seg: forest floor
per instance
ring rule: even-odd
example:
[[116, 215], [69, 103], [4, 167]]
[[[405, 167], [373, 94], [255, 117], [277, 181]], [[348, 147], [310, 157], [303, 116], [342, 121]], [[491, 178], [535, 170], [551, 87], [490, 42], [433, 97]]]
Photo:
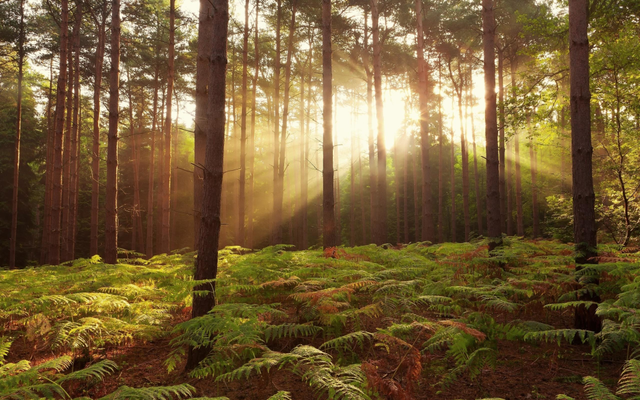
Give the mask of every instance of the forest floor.
[[[223, 250], [220, 259], [217, 312], [198, 325], [189, 322], [194, 253], [165, 255], [143, 260], [130, 253], [117, 266], [104, 264], [98, 258], [23, 270], [0, 272], [0, 292], [6, 294], [0, 302], [0, 336], [12, 340], [5, 363], [29, 360], [32, 367], [67, 353], [75, 362], [68, 370], [87, 368], [106, 358], [116, 363], [119, 368], [99, 379], [76, 380], [62, 384], [69, 397], [101, 398], [115, 392], [121, 398], [139, 398], [122, 393], [122, 387], [149, 388], [188, 384], [193, 395], [262, 400], [270, 398], [315, 399], [339, 398], [370, 399], [555, 399], [559, 393], [577, 399], [587, 399], [582, 378], [591, 375], [610, 388], [615, 388], [634, 340], [609, 345], [612, 337], [574, 330], [574, 309], [579, 292], [589, 285], [573, 266], [571, 246], [551, 241], [525, 241], [510, 237], [501, 253], [490, 257], [483, 243], [430, 245], [420, 244], [387, 248], [372, 246], [296, 252], [282, 245], [247, 254], [237, 247]], [[636, 254], [605, 246], [600, 251], [599, 294], [604, 302], [613, 306], [637, 274]], [[184, 371], [186, 343], [203, 343], [203, 328], [214, 333], [211, 358], [190, 374]], [[3, 393], [2, 354], [0, 345], [0, 399]]]

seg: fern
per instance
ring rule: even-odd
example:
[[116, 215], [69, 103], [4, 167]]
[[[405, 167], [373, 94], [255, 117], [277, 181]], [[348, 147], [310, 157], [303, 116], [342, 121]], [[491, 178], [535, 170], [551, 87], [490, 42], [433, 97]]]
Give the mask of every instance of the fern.
[[584, 390], [588, 400], [620, 400], [620, 398], [614, 395], [601, 381], [596, 378], [589, 376], [584, 377]]
[[290, 392], [286, 391], [278, 391], [277, 393], [269, 397], [267, 400], [292, 400], [293, 398], [291, 396]]
[[527, 341], [543, 341], [547, 342], [556, 341], [560, 345], [563, 339], [569, 343], [572, 343], [577, 337], [584, 343], [588, 343], [594, 346], [595, 344], [595, 336], [593, 331], [574, 329], [558, 329], [556, 330], [551, 330], [527, 333], [524, 338]]
[[126, 386], [121, 386], [114, 392], [101, 398], [101, 400], [107, 400], [128, 399], [135, 400], [166, 400], [188, 398], [192, 396], [195, 392], [195, 388], [187, 384], [179, 384], [181, 385], [158, 387], [134, 388]]
[[373, 339], [375, 334], [370, 332], [364, 331], [355, 331], [347, 334], [325, 342], [320, 346], [320, 349], [329, 350], [345, 351], [347, 350], [352, 351], [356, 344], [363, 348], [365, 343]]

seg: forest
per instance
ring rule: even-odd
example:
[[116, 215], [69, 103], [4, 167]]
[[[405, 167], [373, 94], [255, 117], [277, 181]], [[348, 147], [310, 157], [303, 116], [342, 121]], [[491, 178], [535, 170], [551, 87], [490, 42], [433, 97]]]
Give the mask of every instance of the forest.
[[391, 399], [631, 399], [640, 397], [640, 199], [640, 0], [0, 0], [0, 373], [0, 399]]

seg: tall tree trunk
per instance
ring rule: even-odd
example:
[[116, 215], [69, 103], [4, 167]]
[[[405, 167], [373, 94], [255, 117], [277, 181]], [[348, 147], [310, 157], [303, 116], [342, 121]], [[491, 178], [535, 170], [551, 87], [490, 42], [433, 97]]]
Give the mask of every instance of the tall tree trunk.
[[276, 222], [274, 234], [274, 243], [282, 243], [282, 221], [283, 207], [284, 187], [286, 144], [288, 123], [291, 71], [291, 65], [295, 27], [296, 7], [296, 2], [294, 1], [292, 7], [292, 11], [287, 48], [287, 58], [285, 67], [284, 97], [283, 102], [282, 123], [281, 136], [279, 140], [278, 167], [274, 190], [274, 218]]
[[503, 49], [498, 48], [498, 70], [499, 92], [499, 146], [500, 166], [499, 170], [501, 214], [501, 220], [502, 230], [507, 232], [510, 236], [512, 230], [511, 226], [510, 211], [506, 211], [511, 207], [507, 205], [508, 199], [507, 178], [505, 174], [506, 172], [506, 152], [505, 129], [506, 120], [505, 115], [504, 90], [504, 58]]
[[409, 142], [408, 137], [405, 132], [403, 140], [403, 151], [404, 155], [403, 162], [403, 210], [404, 232], [404, 243], [410, 243], [409, 233], [410, 229], [409, 208], [409, 181], [408, 176], [409, 164], [409, 160], [411, 156], [409, 152]]
[[71, 135], [70, 169], [69, 202], [69, 215], [67, 227], [67, 233], [68, 241], [66, 258], [70, 260], [75, 258], [75, 239], [77, 218], [78, 182], [78, 164], [80, 125], [79, 117], [80, 113], [80, 32], [82, 21], [82, 2], [78, 2], [76, 8], [75, 14], [74, 37], [74, 60], [73, 103]]
[[71, 182], [71, 147], [73, 107], [73, 92], [74, 72], [73, 53], [72, 49], [76, 34], [75, 25], [73, 31], [71, 40], [68, 44], [69, 49], [68, 54], [68, 79], [67, 83], [66, 116], [63, 151], [62, 205], [62, 209], [61, 213], [62, 217], [60, 232], [61, 240], [60, 258], [62, 262], [69, 260], [68, 252], [69, 242], [69, 201]]
[[[569, 0], [570, 56], [570, 94], [571, 116], [573, 204], [574, 222], [574, 241], [576, 245], [576, 264], [591, 262], [597, 254], [597, 230], [595, 222], [595, 196], [593, 187], [592, 164], [591, 124], [589, 74], [588, 8], [588, 0]], [[575, 315], [575, 328], [580, 329], [587, 329], [598, 332], [602, 325], [600, 318], [595, 313], [597, 305], [593, 304], [587, 309], [583, 304], [576, 308]], [[582, 296], [579, 300], [592, 300], [599, 301], [598, 296]]]
[[281, 243], [282, 235], [281, 229], [282, 217], [282, 191], [279, 186], [279, 172], [280, 148], [279, 144], [280, 132], [280, 93], [281, 51], [281, 36], [282, 0], [277, 0], [276, 33], [275, 31], [276, 48], [274, 72], [274, 124], [273, 149], [274, 153], [273, 164], [273, 197], [272, 224], [271, 243], [275, 245]]
[[539, 227], [537, 189], [537, 162], [536, 155], [535, 142], [532, 135], [530, 141], [531, 176], [532, 205], [532, 220], [533, 230], [532, 235], [534, 239], [540, 237]]
[[336, 245], [342, 244], [342, 233], [341, 214], [340, 191], [340, 172], [339, 149], [339, 144], [337, 128], [338, 90], [336, 86], [334, 86], [334, 97], [333, 120], [333, 127], [332, 127], [334, 138], [334, 163], [335, 167], [334, 180], [334, 194], [335, 198], [334, 203], [336, 223]]
[[[522, 193], [521, 174], [520, 151], [519, 133], [516, 126], [514, 124], [514, 151], [515, 155], [514, 159], [515, 167], [515, 184], [516, 206], [516, 231], [518, 236], [524, 236], [524, 221], [523, 208]], [[515, 54], [511, 61], [511, 73], [512, 95], [515, 101], [517, 93], [516, 75], [517, 67], [515, 60]]]
[[514, 133], [515, 171], [515, 183], [516, 205], [516, 220], [517, 236], [524, 236], [523, 208], [522, 191], [521, 168], [520, 157], [520, 153], [519, 132], [515, 131]]
[[132, 250], [139, 252], [144, 251], [143, 238], [140, 209], [141, 209], [140, 193], [139, 154], [139, 143], [138, 138], [139, 132], [136, 132], [134, 121], [133, 109], [132, 90], [132, 81], [129, 73], [129, 69], [127, 67], [128, 94], [129, 100], [129, 114], [130, 132], [132, 145], [132, 149], [134, 184], [134, 195], [132, 211]]
[[464, 75], [460, 64], [463, 60], [459, 59], [458, 66], [458, 74], [460, 78], [460, 84], [458, 94], [458, 105], [460, 122], [461, 136], [461, 150], [463, 197], [464, 232], [466, 242], [470, 241], [470, 223], [469, 200], [469, 166], [467, 140], [465, 126], [465, 119], [463, 116], [463, 105], [464, 81]]
[[588, 27], [588, 5], [586, 0], [570, 0], [569, 5], [570, 37], [570, 86], [572, 154], [573, 200], [574, 222], [574, 239], [578, 253], [577, 261], [584, 263], [591, 257], [595, 255], [596, 237], [595, 212], [594, 213], [595, 196], [593, 187], [592, 164], [591, 123], [589, 77], [589, 47], [587, 31]]
[[118, 145], [119, 137], [118, 133], [119, 111], [119, 91], [120, 59], [120, 0], [112, 0], [111, 43], [110, 93], [109, 104], [109, 124], [107, 158], [106, 212], [105, 243], [105, 262], [112, 264], [117, 263], [117, 242], [118, 228], [117, 205], [118, 181], [117, 177], [118, 171]]
[[371, 241], [374, 242], [376, 241], [378, 217], [377, 218], [378, 208], [377, 181], [377, 164], [375, 150], [374, 130], [373, 125], [373, 72], [369, 65], [369, 46], [368, 15], [365, 10], [364, 18], [365, 22], [364, 33], [364, 50], [363, 63], [365, 68], [367, 89], [366, 96], [367, 101], [368, 135], [369, 164], [370, 176], [369, 182], [370, 186], [370, 205]]
[[[313, 49], [313, 39], [311, 27], [310, 26], [308, 31], [309, 43], [308, 66], [308, 78], [309, 78], [307, 90], [307, 114], [305, 119], [304, 92], [304, 84], [305, 76], [301, 72], [301, 101], [300, 105], [301, 109], [300, 119], [301, 135], [302, 139], [301, 148], [301, 208], [300, 212], [301, 220], [301, 239], [302, 249], [307, 249], [309, 245], [308, 240], [308, 165], [307, 160], [309, 156], [309, 127], [312, 90], [311, 85]], [[306, 122], [306, 130], [303, 128]]]
[[334, 195], [333, 191], [334, 177], [333, 152], [332, 119], [332, 60], [331, 35], [332, 31], [331, 10], [331, 0], [322, 0], [322, 31], [323, 41], [322, 54], [323, 76], [323, 169], [322, 173], [323, 177], [323, 247], [326, 248], [336, 246], [336, 231], [334, 207]]
[[[206, 127], [207, 140], [204, 167], [202, 214], [198, 244], [198, 257], [196, 262], [195, 279], [200, 280], [215, 279], [217, 274], [218, 252], [218, 245], [221, 224], [220, 217], [223, 174], [223, 165], [225, 137], [225, 117], [224, 113], [225, 95], [227, 32], [229, 16], [228, 9], [228, 0], [211, 0], [212, 12], [213, 32], [207, 43], [211, 50], [208, 101], [208, 123]], [[215, 306], [215, 282], [195, 286], [193, 291], [208, 291], [206, 295], [193, 296], [192, 317], [203, 316]], [[203, 347], [195, 349], [190, 346], [186, 365], [186, 369], [191, 369], [204, 359], [209, 352], [209, 348]]]
[[53, 92], [53, 54], [50, 61], [50, 74], [47, 113], [47, 140], [45, 189], [44, 210], [44, 219], [41, 242], [40, 264], [45, 264], [48, 260], [48, 254], [50, 245], [51, 209], [52, 190], [53, 180], [52, 176], [53, 172], [54, 145], [55, 133], [55, 121], [51, 122], [51, 115]]
[[[474, 116], [472, 111], [470, 117], [471, 129], [473, 152], [475, 196], [476, 198], [476, 210], [478, 235], [483, 235], [482, 212], [482, 202], [480, 194], [480, 177], [478, 171], [477, 151], [475, 129]], [[468, 97], [468, 105], [473, 111], [473, 96], [472, 92], [473, 84], [473, 70], [470, 68], [469, 74]]]
[[194, 184], [194, 249], [200, 248], [198, 243], [201, 219], [202, 195], [203, 188], [204, 164], [206, 141], [207, 110], [208, 92], [207, 92], [210, 70], [209, 66], [211, 50], [209, 45], [212, 38], [213, 26], [212, 22], [213, 10], [210, 0], [200, 0], [197, 50], [198, 54], [196, 68], [196, 108], [194, 136], [194, 174], [193, 178]]
[[[515, 152], [511, 156], [506, 158], [506, 176], [507, 212], [506, 218], [507, 224], [507, 235], [511, 237], [514, 233], [513, 218], [513, 210], [514, 202], [513, 200], [514, 194], [513, 194], [515, 185], [514, 182], [514, 168]], [[514, 147], [513, 143], [505, 143], [505, 148], [507, 152], [511, 152]]]
[[12, 216], [11, 227], [10, 250], [10, 259], [9, 268], [16, 268], [17, 227], [18, 205], [19, 177], [20, 158], [22, 107], [22, 97], [23, 89], [22, 85], [23, 77], [23, 70], [25, 54], [24, 46], [25, 38], [24, 15], [24, 0], [20, 0], [20, 12], [18, 56], [18, 74], [17, 81], [18, 85], [17, 92], [17, 111], [15, 147], [14, 156], [14, 169], [13, 180], [12, 203]]
[[[422, 0], [415, 0], [416, 16], [417, 53], [418, 65], [418, 90], [420, 117], [420, 130], [422, 162], [422, 175], [423, 179], [422, 194], [422, 231], [421, 240], [435, 241], [433, 225], [433, 214], [431, 200], [431, 182], [430, 161], [429, 152], [430, 148], [429, 125], [428, 95], [427, 90], [427, 65], [424, 58], [423, 9]], [[417, 221], [418, 217], [416, 214], [415, 218]], [[413, 196], [417, 196], [416, 192]]]
[[373, 69], [376, 107], [378, 156], [377, 165], [377, 194], [378, 200], [377, 223], [376, 229], [378, 234], [374, 243], [382, 244], [387, 242], [387, 194], [386, 161], [385, 134], [384, 125], [384, 115], [382, 93], [381, 49], [379, 30], [379, 21], [378, 0], [371, 0], [372, 16], [373, 61]]
[[100, 130], [101, 90], [104, 58], [106, 37], [107, 1], [104, 0], [102, 10], [102, 20], [99, 25], [98, 42], [95, 65], [94, 95], [93, 102], [93, 133], [92, 156], [92, 188], [91, 211], [90, 255], [98, 254], [99, 199], [100, 191]]
[[162, 251], [167, 253], [171, 250], [170, 246], [171, 206], [171, 150], [172, 128], [172, 102], [175, 68], [174, 70], [175, 47], [175, 0], [170, 0], [170, 8], [169, 12], [170, 16], [169, 42], [168, 51], [167, 89], [166, 108], [166, 118], [164, 126], [164, 152], [162, 204], [162, 228], [161, 245]]
[[356, 151], [358, 138], [355, 132], [356, 126], [355, 127], [356, 100], [354, 91], [351, 97], [351, 132], [350, 173], [350, 196], [349, 201], [350, 205], [349, 209], [350, 227], [350, 233], [349, 246], [356, 246], [356, 203], [355, 182], [356, 176], [355, 165], [357, 157]]
[[254, 245], [253, 218], [254, 220], [254, 167], [256, 142], [255, 138], [257, 98], [257, 82], [259, 74], [260, 57], [259, 48], [259, 10], [260, 0], [256, 0], [256, 15], [254, 31], [254, 72], [252, 98], [251, 125], [249, 153], [249, 163], [248, 196], [247, 240], [246, 247], [252, 249]]
[[54, 144], [53, 159], [52, 189], [51, 196], [51, 214], [50, 231], [49, 252], [48, 263], [54, 265], [60, 263], [60, 244], [61, 222], [62, 182], [62, 154], [65, 107], [67, 76], [68, 24], [68, 0], [61, 0], [60, 47], [60, 70], [58, 78], [56, 106], [56, 120]]
[[482, 5], [484, 61], [485, 95], [485, 126], [486, 148], [487, 198], [487, 227], [489, 240], [489, 248], [493, 249], [502, 243], [501, 232], [500, 203], [498, 138], [495, 85], [495, 30], [494, 7], [492, 0], [482, 0]]
[[246, 133], [247, 129], [247, 86], [248, 64], [249, 19], [249, 0], [245, 0], [245, 22], [243, 40], [242, 79], [241, 90], [242, 94], [241, 115], [240, 159], [239, 196], [238, 201], [238, 223], [236, 239], [236, 244], [240, 246], [245, 246], [245, 209], [246, 200], [245, 196], [246, 188], [246, 147], [247, 137]]
[[[147, 201], [147, 211], [146, 254], [150, 259], [154, 253], [153, 249], [154, 225], [154, 192], [155, 170], [155, 163], [156, 143], [157, 129], [158, 91], [159, 87], [158, 83], [159, 75], [158, 65], [156, 64], [154, 75], [154, 86], [153, 108], [152, 117], [151, 140], [151, 145], [149, 163], [148, 194]], [[194, 169], [198, 170], [198, 163]], [[198, 130], [197, 123], [196, 124], [196, 131]], [[196, 180], [194, 176], [194, 183]]]
[[[444, 222], [445, 218], [444, 213], [444, 181], [443, 177], [444, 163], [444, 144], [443, 123], [442, 100], [442, 93], [440, 93], [438, 97], [438, 125], [439, 143], [438, 166], [438, 242], [441, 243], [445, 241], [444, 230]], [[441, 60], [439, 60], [438, 68], [439, 82], [438, 86], [442, 91], [442, 69]]]
[[[450, 193], [451, 199], [450, 226], [451, 242], [457, 242], [457, 229], [456, 222], [457, 218], [456, 207], [456, 197], [455, 174], [455, 163], [456, 161], [455, 152], [454, 131], [455, 133], [454, 124], [454, 118], [452, 113], [451, 119], [450, 140]], [[454, 110], [454, 102], [452, 97], [451, 109]]]

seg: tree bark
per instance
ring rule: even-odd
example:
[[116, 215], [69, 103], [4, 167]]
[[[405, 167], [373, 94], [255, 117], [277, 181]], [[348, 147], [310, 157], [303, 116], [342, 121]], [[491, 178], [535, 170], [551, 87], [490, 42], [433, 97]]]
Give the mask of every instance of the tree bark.
[[246, 190], [246, 153], [247, 131], [247, 86], [248, 64], [249, 19], [249, 0], [245, 0], [245, 20], [243, 40], [242, 78], [241, 89], [242, 94], [241, 115], [240, 159], [239, 193], [238, 204], [238, 221], [236, 240], [236, 244], [240, 246], [245, 246], [245, 216], [246, 200], [245, 196]]
[[273, 149], [274, 153], [273, 164], [273, 184], [272, 225], [271, 242], [273, 245], [281, 243], [282, 235], [281, 227], [282, 219], [282, 191], [279, 186], [279, 172], [280, 148], [279, 144], [280, 132], [280, 77], [281, 67], [280, 63], [281, 59], [281, 36], [282, 0], [277, 0], [276, 33], [275, 31], [276, 49], [274, 71], [274, 124]]
[[[515, 167], [515, 184], [516, 206], [516, 231], [518, 236], [524, 236], [524, 223], [522, 193], [521, 173], [520, 150], [519, 131], [518, 133], [517, 128], [514, 124], [514, 151], [515, 155], [514, 159]], [[516, 72], [517, 68], [514, 55], [511, 62], [511, 79], [513, 98], [515, 99], [517, 94], [516, 87]]]
[[48, 262], [53, 265], [60, 263], [60, 244], [61, 222], [62, 181], [62, 154], [64, 123], [67, 74], [68, 22], [68, 0], [61, 0], [60, 49], [60, 70], [58, 78], [56, 106], [56, 120], [53, 157], [53, 171], [52, 178], [50, 234]]
[[531, 177], [532, 205], [532, 237], [535, 239], [540, 236], [539, 227], [538, 207], [537, 178], [537, 158], [535, 146], [535, 141], [532, 135], [531, 137], [530, 142]]
[[365, 68], [367, 89], [366, 96], [367, 101], [368, 135], [369, 164], [370, 176], [369, 182], [370, 186], [370, 207], [371, 241], [376, 242], [377, 228], [378, 199], [377, 190], [377, 164], [375, 150], [375, 146], [373, 122], [373, 72], [369, 65], [369, 47], [368, 42], [369, 38], [368, 23], [368, 14], [365, 10], [364, 17], [365, 24], [364, 29], [364, 52], [363, 63]]
[[260, 0], [256, 0], [256, 9], [254, 45], [254, 73], [253, 80], [252, 103], [251, 120], [250, 143], [248, 156], [249, 162], [248, 196], [247, 239], [246, 246], [251, 249], [254, 247], [254, 229], [253, 225], [254, 213], [254, 167], [256, 142], [255, 138], [257, 97], [257, 82], [259, 74], [260, 61], [259, 44], [259, 10]]
[[500, 166], [499, 170], [501, 214], [501, 220], [502, 230], [507, 232], [510, 236], [512, 230], [511, 225], [510, 212], [508, 204], [508, 195], [506, 171], [506, 152], [505, 129], [506, 120], [505, 115], [504, 90], [504, 58], [503, 49], [498, 48], [498, 73], [499, 95], [499, 146]]
[[588, 6], [586, 0], [570, 0], [569, 5], [570, 37], [570, 78], [571, 86], [570, 90], [571, 120], [573, 189], [574, 237], [578, 253], [577, 262], [585, 262], [596, 254], [595, 248], [597, 244], [594, 206], [595, 202], [595, 196], [593, 187], [592, 164], [591, 123], [589, 77], [589, 45], [587, 32], [588, 28]]
[[388, 242], [387, 233], [387, 188], [386, 165], [386, 151], [385, 140], [384, 115], [382, 93], [381, 49], [379, 30], [379, 19], [378, 0], [371, 0], [372, 19], [373, 59], [373, 68], [375, 95], [377, 124], [377, 143], [378, 149], [377, 172], [377, 195], [378, 199], [377, 224], [376, 228], [378, 233], [375, 243], [380, 245]]
[[73, 107], [73, 92], [74, 72], [73, 53], [72, 49], [76, 34], [75, 23], [74, 25], [72, 36], [68, 44], [68, 72], [66, 108], [66, 115], [63, 151], [63, 166], [62, 189], [62, 205], [61, 214], [62, 218], [60, 232], [61, 243], [60, 256], [61, 262], [69, 261], [68, 251], [69, 243], [69, 201], [71, 182], [71, 147]]
[[[228, 0], [212, 0], [212, 13], [213, 31], [208, 44], [211, 50], [208, 101], [208, 123], [206, 127], [206, 134], [207, 138], [204, 165], [202, 213], [202, 218], [200, 226], [198, 256], [196, 263], [195, 280], [215, 279], [217, 274], [218, 256], [218, 246], [221, 224], [220, 217], [223, 175], [223, 165], [225, 138], [225, 117], [224, 110], [226, 82], [225, 84], [227, 58], [226, 54], [228, 22], [229, 18], [228, 7]], [[215, 306], [215, 282], [195, 286], [193, 291], [207, 291], [206, 295], [193, 296], [192, 313], [193, 318], [203, 316]], [[187, 371], [193, 368], [208, 355], [209, 348], [203, 347], [196, 349], [190, 346], [186, 366]]]
[[[480, 177], [478, 171], [477, 151], [475, 129], [474, 116], [472, 111], [470, 117], [473, 152], [475, 196], [476, 198], [476, 210], [478, 235], [483, 235], [482, 212], [482, 203], [480, 193]], [[468, 106], [473, 110], [474, 99], [472, 94], [473, 82], [473, 71], [470, 67], [469, 74], [468, 97]]]
[[41, 239], [40, 264], [45, 264], [48, 260], [50, 244], [51, 216], [53, 177], [54, 142], [55, 138], [55, 121], [51, 122], [53, 90], [53, 54], [50, 61], [50, 74], [47, 113], [47, 140], [45, 189], [44, 210], [44, 220]]
[[16, 125], [16, 132], [14, 156], [14, 169], [13, 180], [12, 203], [12, 216], [11, 227], [10, 250], [10, 258], [9, 267], [13, 269], [16, 265], [17, 231], [18, 202], [19, 182], [20, 152], [22, 123], [22, 97], [23, 89], [22, 85], [23, 79], [23, 70], [25, 54], [24, 44], [25, 40], [24, 13], [24, 0], [20, 0], [20, 12], [18, 56], [18, 75], [17, 79], [18, 87], [16, 111], [17, 116]]
[[[428, 67], [424, 57], [423, 10], [422, 0], [415, 0], [416, 16], [417, 53], [418, 65], [418, 90], [420, 117], [420, 135], [422, 171], [423, 184], [422, 189], [422, 228], [421, 239], [428, 241], [435, 241], [433, 225], [433, 213], [431, 201], [431, 190], [430, 151], [429, 122], [427, 83]], [[414, 218], [418, 219], [417, 214]], [[413, 196], [417, 196], [416, 192]]]
[[194, 190], [194, 248], [198, 250], [199, 246], [198, 242], [200, 229], [203, 183], [203, 169], [205, 153], [206, 140], [207, 108], [208, 94], [207, 90], [209, 75], [210, 42], [212, 38], [213, 27], [212, 20], [212, 15], [213, 11], [210, 0], [200, 0], [198, 34], [196, 74], [196, 108], [194, 136]]
[[73, 109], [71, 134], [70, 173], [69, 198], [69, 216], [67, 226], [67, 233], [68, 241], [66, 258], [70, 260], [75, 259], [75, 240], [77, 219], [78, 183], [78, 175], [80, 122], [79, 118], [80, 112], [80, 32], [82, 21], [82, 2], [78, 2], [76, 8], [75, 14], [74, 37], [74, 54]]
[[[438, 169], [438, 242], [441, 243], [445, 241], [444, 228], [444, 223], [445, 219], [444, 212], [444, 181], [443, 177], [444, 163], [444, 144], [443, 123], [442, 100], [442, 92], [438, 97], [438, 130], [439, 140]], [[442, 69], [441, 60], [439, 60], [438, 68], [439, 82], [439, 88], [442, 88]]]
[[104, 58], [106, 37], [107, 1], [103, 1], [102, 20], [99, 25], [98, 44], [96, 55], [95, 68], [93, 108], [93, 132], [92, 155], [92, 188], [91, 211], [90, 255], [98, 254], [99, 197], [100, 193], [100, 132], [101, 90]]
[[322, 0], [322, 27], [323, 43], [322, 54], [323, 76], [323, 169], [322, 173], [323, 177], [323, 247], [326, 248], [336, 246], [336, 232], [333, 189], [334, 179], [333, 151], [332, 120], [332, 88], [332, 52], [331, 35], [332, 31], [331, 10], [331, 0]]
[[487, 226], [490, 251], [502, 243], [500, 209], [499, 168], [498, 136], [495, 85], [495, 30], [494, 5], [492, 0], [482, 0], [482, 6], [484, 62], [485, 96], [485, 121], [487, 188]]
[[117, 217], [118, 169], [118, 145], [119, 137], [118, 133], [119, 111], [119, 96], [120, 54], [120, 0], [112, 0], [111, 43], [110, 93], [109, 104], [109, 124], [107, 158], [106, 212], [105, 243], [105, 262], [112, 264], [117, 263], [118, 215]]
[[170, 18], [168, 57], [167, 84], [166, 112], [164, 128], [164, 152], [162, 204], [162, 220], [161, 243], [161, 251], [167, 253], [171, 250], [170, 246], [171, 208], [171, 150], [172, 128], [172, 107], [174, 79], [175, 70], [174, 66], [175, 50], [175, 0], [170, 0], [170, 8], [169, 12]]

